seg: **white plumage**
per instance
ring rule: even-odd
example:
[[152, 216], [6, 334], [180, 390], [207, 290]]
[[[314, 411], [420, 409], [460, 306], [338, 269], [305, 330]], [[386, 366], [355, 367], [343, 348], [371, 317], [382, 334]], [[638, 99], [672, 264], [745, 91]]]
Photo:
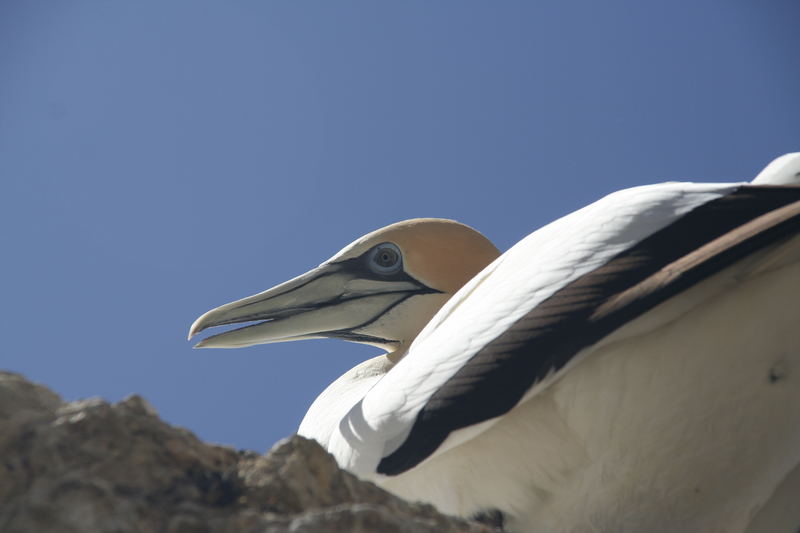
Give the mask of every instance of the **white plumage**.
[[800, 446], [800, 187], [800, 154], [785, 155], [768, 166], [751, 185], [668, 183], [618, 191], [531, 234], [501, 256], [479, 233], [455, 222], [425, 219], [396, 224], [362, 237], [313, 271], [263, 293], [212, 310], [195, 321], [191, 334], [215, 325], [264, 321], [205, 339], [200, 347], [227, 347], [326, 336], [383, 346], [387, 353], [360, 364], [330, 385], [311, 406], [298, 433], [321, 441], [342, 466], [406, 498], [433, 502], [443, 511], [467, 516], [500, 509], [510, 532], [793, 532], [800, 524], [800, 514], [786, 502], [799, 483]]

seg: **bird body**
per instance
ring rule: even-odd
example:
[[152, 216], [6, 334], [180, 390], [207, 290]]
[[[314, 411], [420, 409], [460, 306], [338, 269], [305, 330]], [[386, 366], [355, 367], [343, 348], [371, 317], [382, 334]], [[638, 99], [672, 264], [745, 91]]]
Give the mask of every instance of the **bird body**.
[[[800, 290], [786, 290], [800, 275], [797, 265], [753, 280], [735, 293], [711, 295], [713, 287], [699, 287], [674, 304], [681, 311], [680, 318], [659, 324], [631, 323], [631, 332], [619, 330], [618, 337], [588, 353], [580, 363], [538, 395], [512, 409], [489, 430], [401, 475], [380, 480], [379, 484], [407, 498], [436, 502], [444, 511], [467, 516], [488, 508], [497, 508], [514, 518], [509, 525], [520, 531], [744, 532], [758, 503], [766, 502], [784, 474], [800, 461], [800, 386], [786, 368], [800, 368], [796, 315], [789, 313], [799, 300]], [[768, 358], [753, 343], [764, 334], [784, 340]], [[764, 306], [783, 305], [782, 320], [765, 322], [758, 314]], [[733, 269], [708, 282], [718, 288], [736, 280], [737, 272]], [[787, 373], [773, 382], [770, 374]], [[753, 310], [743, 314], [730, 311], [743, 308]], [[711, 331], [716, 338], [700, 343]]]
[[[216, 325], [264, 321], [205, 339], [200, 346], [227, 347], [322, 336], [343, 338], [385, 347], [387, 353], [360, 364], [330, 385], [310, 408], [298, 432], [322, 443], [342, 466], [406, 498], [434, 503], [443, 511], [464, 516], [500, 510], [509, 531], [600, 532], [744, 532], [791, 512], [782, 502], [781, 484], [792, 487], [790, 475], [800, 461], [800, 189], [800, 155], [774, 161], [752, 184], [668, 183], [623, 190], [541, 228], [501, 255], [477, 232], [455, 222], [427, 219], [403, 222], [366, 235], [309, 273], [257, 295], [215, 309], [196, 320], [191, 333]], [[769, 517], [756, 516], [762, 506]]]

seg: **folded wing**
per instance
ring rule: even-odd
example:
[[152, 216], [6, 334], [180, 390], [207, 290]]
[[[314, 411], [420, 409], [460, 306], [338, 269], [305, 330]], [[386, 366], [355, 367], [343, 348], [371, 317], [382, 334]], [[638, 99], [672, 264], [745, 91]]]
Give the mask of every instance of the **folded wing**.
[[342, 445], [332, 447], [341, 462], [362, 475], [397, 475], [455, 444], [482, 431], [520, 402], [528, 400], [579, 361], [582, 353], [636, 317], [739, 260], [800, 230], [800, 187], [729, 184], [667, 183], [619, 191], [532, 233], [474, 278], [447, 303], [415, 340], [405, 357], [340, 421], [338, 436]]

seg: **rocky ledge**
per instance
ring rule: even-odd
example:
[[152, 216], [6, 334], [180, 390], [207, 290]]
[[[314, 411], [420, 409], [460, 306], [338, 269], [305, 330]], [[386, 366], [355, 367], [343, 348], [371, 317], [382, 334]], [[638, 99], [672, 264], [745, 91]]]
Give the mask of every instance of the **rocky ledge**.
[[161, 532], [178, 533], [380, 532], [385, 533], [490, 533], [490, 528], [440, 514], [429, 505], [406, 502], [339, 469], [332, 457], [315, 442], [295, 436], [279, 443], [266, 455], [203, 443], [190, 432], [163, 422], [145, 399], [134, 395], [114, 405], [97, 398], [64, 404], [57, 394], [16, 374], [0, 371], [0, 531], [7, 533]]

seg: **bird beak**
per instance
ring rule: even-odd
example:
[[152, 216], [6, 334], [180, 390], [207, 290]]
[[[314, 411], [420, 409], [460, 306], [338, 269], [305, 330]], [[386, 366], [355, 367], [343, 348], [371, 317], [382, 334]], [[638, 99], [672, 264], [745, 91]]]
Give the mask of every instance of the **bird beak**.
[[189, 338], [208, 328], [233, 324], [252, 323], [247, 326], [211, 336], [199, 342], [194, 348], [234, 348], [268, 343], [327, 337], [333, 337], [379, 345], [392, 344], [394, 340], [375, 338], [359, 332], [359, 328], [370, 324], [387, 311], [414, 294], [435, 292], [408, 276], [387, 280], [367, 276], [348, 261], [326, 263], [298, 277], [258, 294], [215, 308], [199, 317], [190, 327]]

